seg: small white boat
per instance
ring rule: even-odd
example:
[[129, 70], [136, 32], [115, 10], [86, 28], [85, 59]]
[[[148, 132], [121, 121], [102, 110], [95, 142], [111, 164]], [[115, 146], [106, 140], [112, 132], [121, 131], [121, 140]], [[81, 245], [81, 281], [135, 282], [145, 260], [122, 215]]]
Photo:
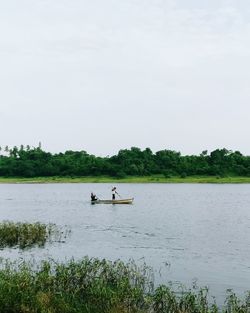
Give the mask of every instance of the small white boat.
[[95, 200], [91, 200], [91, 204], [132, 204], [134, 199], [135, 198], [131, 198], [129, 199], [123, 199], [107, 200], [103, 200], [99, 199]]

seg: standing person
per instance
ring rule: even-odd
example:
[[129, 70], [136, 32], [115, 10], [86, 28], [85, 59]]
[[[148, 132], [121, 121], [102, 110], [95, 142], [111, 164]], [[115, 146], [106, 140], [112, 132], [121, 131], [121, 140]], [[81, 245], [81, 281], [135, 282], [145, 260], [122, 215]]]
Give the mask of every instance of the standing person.
[[115, 194], [119, 195], [118, 194], [116, 190], [116, 188], [114, 185], [112, 188], [112, 200], [115, 200]]

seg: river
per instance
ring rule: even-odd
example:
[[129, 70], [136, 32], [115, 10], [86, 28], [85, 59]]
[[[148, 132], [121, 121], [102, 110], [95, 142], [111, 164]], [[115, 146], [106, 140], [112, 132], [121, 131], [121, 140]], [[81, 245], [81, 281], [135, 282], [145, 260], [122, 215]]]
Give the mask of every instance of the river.
[[139, 264], [144, 261], [155, 270], [155, 283], [166, 283], [170, 281], [174, 284], [183, 284], [189, 287], [195, 282], [199, 286], [208, 286], [211, 294], [217, 298], [220, 303], [225, 297], [226, 289], [232, 289], [241, 296], [250, 288], [250, 185], [244, 184], [117, 184], [117, 190], [123, 198], [134, 197], [134, 205], [118, 205], [90, 204], [90, 195], [91, 191], [95, 192], [99, 198], [111, 198], [111, 184], [0, 184], [0, 211], [1, 221], [6, 220], [22, 222], [34, 222], [53, 223], [71, 230], [70, 235], [62, 242], [56, 242], [47, 245], [43, 248], [34, 248], [23, 251], [16, 249], [4, 249], [0, 251], [0, 257], [14, 259], [20, 258], [41, 260], [50, 258], [61, 261], [66, 261], [72, 258], [79, 259], [86, 255], [93, 257], [106, 258], [112, 260], [121, 259], [125, 261], [132, 259]]

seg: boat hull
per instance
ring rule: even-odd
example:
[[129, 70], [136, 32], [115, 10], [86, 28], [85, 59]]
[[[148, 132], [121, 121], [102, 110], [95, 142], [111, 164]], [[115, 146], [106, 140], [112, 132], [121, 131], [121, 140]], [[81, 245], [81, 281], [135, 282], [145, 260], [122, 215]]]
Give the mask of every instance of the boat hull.
[[109, 200], [104, 200], [98, 199], [90, 202], [93, 204], [132, 204], [134, 199], [135, 198], [131, 198], [129, 199], [125, 199]]

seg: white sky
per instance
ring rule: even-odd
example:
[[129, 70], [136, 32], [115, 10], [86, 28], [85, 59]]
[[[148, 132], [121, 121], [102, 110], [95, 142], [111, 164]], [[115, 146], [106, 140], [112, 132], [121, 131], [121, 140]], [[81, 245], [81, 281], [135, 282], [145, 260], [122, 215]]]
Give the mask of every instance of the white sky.
[[45, 150], [55, 152], [70, 150], [84, 150], [90, 153], [103, 156], [116, 154], [120, 149], [136, 146], [142, 149], [149, 147], [154, 151], [169, 149], [179, 151], [183, 154], [198, 154], [203, 150], [211, 150], [224, 147], [250, 155], [248, 136], [250, 132], [250, 0], [244, 0], [96, 0], [0, 0], [0, 146], [26, 145], [37, 146], [40, 140]]

